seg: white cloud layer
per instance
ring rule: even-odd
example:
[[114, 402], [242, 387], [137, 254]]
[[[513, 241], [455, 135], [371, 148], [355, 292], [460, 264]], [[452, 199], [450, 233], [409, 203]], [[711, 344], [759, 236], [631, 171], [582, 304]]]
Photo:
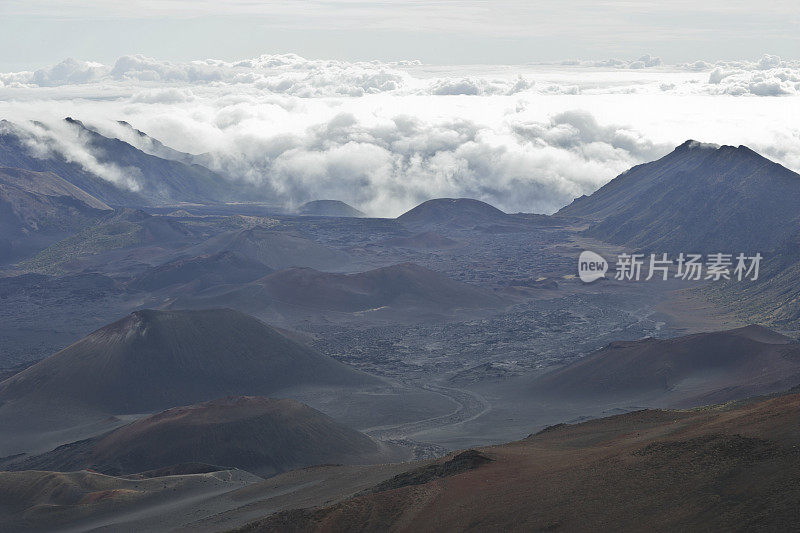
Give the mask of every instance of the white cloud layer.
[[[293, 54], [280, 54], [230, 62], [215, 60], [183, 62], [164, 61], [139, 55], [122, 56], [112, 65], [67, 59], [53, 66], [26, 72], [0, 73], [0, 87], [20, 88], [53, 87], [98, 83], [116, 84], [207, 85], [233, 85], [252, 86], [262, 91], [308, 98], [328, 96], [342, 96], [355, 97], [379, 93], [449, 95], [483, 95], [514, 94], [525, 91], [542, 92], [574, 91], [574, 86], [536, 88], [534, 79], [539, 73], [531, 67], [520, 67], [529, 75], [503, 76], [456, 76], [451, 70], [446, 77], [429, 77], [420, 63], [415, 61], [391, 62], [350, 62], [335, 60], [308, 60]], [[776, 56], [765, 55], [757, 61], [718, 62], [713, 64], [702, 61], [664, 67], [660, 58], [648, 54], [634, 60], [611, 59], [600, 61], [564, 61], [557, 65], [538, 65], [542, 69], [549, 66], [589, 70], [590, 77], [598, 72], [607, 71], [656, 69], [663, 76], [678, 72], [710, 73], [705, 80], [692, 80], [695, 86], [680, 88], [695, 94], [720, 94], [770, 96], [800, 93], [800, 61], [786, 61]], [[647, 90], [645, 85], [632, 83], [636, 90]]]
[[56, 128], [49, 133], [28, 123], [32, 135], [48, 137], [45, 145], [113, 181], [135, 189], [137, 176], [129, 170], [104, 166], [57, 123], [68, 114], [128, 142], [143, 143], [115, 123], [123, 119], [178, 150], [206, 154], [212, 165], [229, 177], [251, 180], [273, 192], [277, 201], [290, 205], [318, 198], [341, 199], [376, 216], [394, 216], [423, 200], [444, 196], [468, 196], [488, 201], [508, 211], [552, 212], [579, 195], [589, 193], [630, 166], [660, 157], [688, 137], [715, 143], [746, 144], [795, 170], [800, 170], [800, 62], [765, 56], [757, 61], [690, 63], [667, 67], [657, 58], [646, 55], [632, 61], [572, 62], [545, 65], [474, 67], [434, 67], [412, 62], [356, 62], [309, 60], [288, 53], [230, 62], [216, 60], [173, 62], [128, 55], [110, 65], [72, 60], [32, 72], [0, 73], [0, 117], [22, 124], [35, 119]]

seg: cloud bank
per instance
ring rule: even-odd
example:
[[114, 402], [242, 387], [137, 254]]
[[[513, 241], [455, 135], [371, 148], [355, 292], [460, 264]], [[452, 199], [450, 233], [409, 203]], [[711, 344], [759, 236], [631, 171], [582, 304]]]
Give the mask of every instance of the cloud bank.
[[[431, 77], [419, 76], [421, 64], [416, 61], [386, 62], [351, 62], [335, 60], [308, 60], [294, 54], [280, 54], [230, 62], [215, 60], [180, 62], [164, 61], [140, 55], [122, 56], [112, 66], [69, 58], [55, 65], [33, 71], [0, 73], [0, 87], [24, 88], [53, 87], [96, 83], [125, 84], [216, 84], [253, 86], [263, 91], [307, 98], [331, 96], [355, 97], [379, 93], [449, 95], [474, 95], [513, 94], [525, 91], [536, 91], [535, 76], [527, 77], [522, 74], [513, 77], [461, 76]], [[799, 93], [800, 89], [800, 61], [786, 61], [777, 56], [765, 55], [757, 61], [715, 62], [699, 61], [666, 67], [659, 58], [647, 54], [635, 60], [610, 59], [601, 61], [562, 61], [559, 66], [603, 70], [641, 70], [665, 67], [665, 73], [684, 72], [711, 72], [706, 81], [690, 89], [696, 94], [719, 94], [769, 96]], [[771, 84], [778, 86], [777, 90], [766, 89]], [[552, 86], [545, 92], [554, 92]]]
[[[747, 144], [795, 170], [800, 169], [800, 99], [800, 63], [766, 55], [757, 61], [707, 63], [703, 61], [670, 66], [648, 55], [633, 59], [516, 66], [466, 67], [433, 67], [414, 62], [354, 62], [314, 60], [287, 53], [229, 62], [216, 60], [169, 62], [141, 56], [122, 56], [112, 65], [69, 59], [51, 67], [29, 72], [0, 73], [0, 116], [23, 126], [42, 145], [121, 185], [136, 189], [136, 172], [103, 164], [58, 123], [69, 114], [102, 131], [153, 152], [154, 146], [116, 123], [122, 119], [178, 150], [204, 154], [202, 160], [233, 180], [241, 179], [256, 183], [274, 196], [275, 201], [289, 206], [320, 198], [341, 199], [375, 216], [394, 216], [426, 199], [445, 196], [467, 196], [487, 201], [507, 211], [553, 212], [581, 194], [589, 193], [631, 166], [660, 157], [687, 138], [730, 144]], [[31, 123], [32, 119], [48, 125], [49, 130]]]

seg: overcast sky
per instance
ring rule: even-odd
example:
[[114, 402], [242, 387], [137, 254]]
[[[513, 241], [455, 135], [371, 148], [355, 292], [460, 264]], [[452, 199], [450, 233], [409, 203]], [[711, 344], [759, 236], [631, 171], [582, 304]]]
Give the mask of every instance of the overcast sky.
[[452, 64], [493, 63], [511, 64], [568, 59], [634, 58], [649, 53], [671, 63], [695, 60], [754, 59], [766, 53], [789, 58], [800, 58], [800, 3], [795, 0], [774, 0], [769, 2], [718, 0], [674, 0], [670, 2], [565, 0], [393, 0], [389, 1], [329, 0], [305, 1], [205, 0], [0, 0], [0, 70], [29, 70], [52, 64], [67, 57], [108, 63], [123, 55], [138, 53], [165, 59], [184, 60], [210, 57], [230, 60], [268, 53], [293, 52], [309, 58], [331, 58], [351, 60], [385, 60], [418, 59], [426, 63]]

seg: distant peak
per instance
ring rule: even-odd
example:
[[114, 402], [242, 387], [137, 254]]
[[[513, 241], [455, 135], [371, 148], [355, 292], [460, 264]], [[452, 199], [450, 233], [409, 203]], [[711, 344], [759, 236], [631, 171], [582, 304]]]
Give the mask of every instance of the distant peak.
[[122, 120], [117, 120], [117, 124], [136, 134], [141, 137], [149, 138], [149, 136], [143, 132], [138, 129], [134, 128], [131, 124], [126, 121]]
[[103, 328], [122, 329], [139, 329], [148, 326], [167, 323], [171, 321], [189, 321], [212, 317], [218, 324], [223, 325], [226, 320], [239, 320], [244, 319], [248, 321], [257, 320], [240, 312], [228, 308], [218, 307], [214, 308], [195, 310], [176, 310], [142, 309], [131, 312], [128, 316]]
[[80, 127], [85, 128], [85, 125], [80, 121], [69, 116], [64, 118], [64, 121], [70, 124], [72, 124]]
[[743, 153], [754, 154], [760, 157], [765, 157], [748, 147], [744, 145], [740, 145], [735, 149], [738, 151]]
[[744, 145], [735, 146], [731, 145], [720, 145], [713, 143], [705, 143], [690, 139], [675, 148], [675, 152], [686, 151], [714, 151], [733, 152], [758, 154], [755, 151]]
[[507, 215], [499, 209], [485, 202], [470, 198], [437, 198], [425, 201], [398, 217], [401, 222], [424, 222], [433, 223], [452, 222], [460, 217], [462, 222], [475, 223], [487, 220], [503, 218]]
[[727, 333], [739, 336], [763, 343], [774, 344], [787, 344], [793, 342], [792, 339], [763, 326], [756, 324], [753, 324], [730, 330], [724, 333]]
[[363, 217], [364, 213], [344, 202], [339, 200], [325, 199], [316, 200], [310, 201], [300, 206], [296, 211], [300, 214], [308, 215], [331, 216], [354, 217]]
[[720, 148], [720, 146], [716, 144], [712, 143], [705, 143], [691, 139], [689, 139], [674, 149], [677, 151], [682, 150], [715, 150]]
[[140, 222], [154, 217], [146, 212], [140, 209], [125, 207], [115, 210], [111, 216], [112, 218], [131, 222]]

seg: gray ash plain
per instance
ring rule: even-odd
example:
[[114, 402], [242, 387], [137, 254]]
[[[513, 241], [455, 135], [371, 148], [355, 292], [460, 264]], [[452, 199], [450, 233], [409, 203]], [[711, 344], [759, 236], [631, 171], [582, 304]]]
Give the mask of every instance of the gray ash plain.
[[[197, 255], [206, 242], [222, 243], [219, 236], [260, 227], [263, 231], [291, 235], [335, 251], [348, 261], [330, 266], [329, 272], [357, 272], [409, 262], [493, 294], [508, 304], [497, 308], [452, 309], [449, 313], [421, 313], [419, 309], [368, 309], [358, 312], [336, 313], [306, 310], [302, 314], [274, 313], [261, 318], [296, 335], [322, 353], [355, 368], [387, 379], [402, 393], [390, 395], [381, 413], [398, 412], [387, 418], [369, 412], [369, 405], [381, 396], [346, 399], [340, 395], [315, 392], [297, 393], [295, 397], [384, 441], [404, 442], [416, 457], [432, 456], [457, 447], [525, 437], [535, 427], [571, 419], [574, 411], [548, 410], [526, 404], [524, 387], [513, 384], [570, 363], [613, 341], [672, 336], [680, 333], [657, 308], [683, 286], [676, 283], [622, 283], [607, 279], [587, 286], [574, 278], [576, 256], [585, 248], [612, 254], [622, 250], [580, 237], [581, 225], [571, 225], [570, 220], [506, 214], [501, 223], [409, 225], [393, 219], [301, 217], [251, 209], [244, 215], [211, 213], [185, 208], [174, 215], [154, 214], [187, 227], [185, 241], [145, 242], [124, 249], [94, 250], [91, 256], [65, 264], [77, 270], [61, 276], [4, 278], [2, 287], [3, 345], [0, 367], [7, 377], [33, 362], [61, 349], [94, 330], [140, 308], [170, 308], [172, 301], [195, 290], [192, 281], [151, 292], [134, 289], [130, 281], [163, 263]], [[404, 398], [427, 398], [426, 402], [402, 416]], [[498, 418], [507, 409], [514, 411], [513, 420]]]

